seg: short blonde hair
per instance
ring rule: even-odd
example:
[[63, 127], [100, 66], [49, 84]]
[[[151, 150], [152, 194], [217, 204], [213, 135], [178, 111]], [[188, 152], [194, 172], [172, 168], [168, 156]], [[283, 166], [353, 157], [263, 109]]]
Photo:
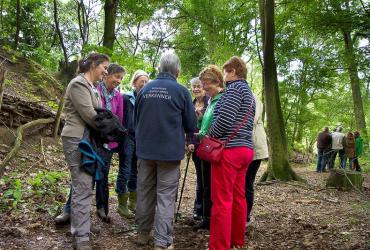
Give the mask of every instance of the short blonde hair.
[[215, 65], [209, 65], [201, 71], [199, 75], [199, 79], [202, 81], [206, 80], [210, 80], [213, 84], [219, 84], [220, 88], [224, 86], [223, 82], [223, 78], [221, 70]]

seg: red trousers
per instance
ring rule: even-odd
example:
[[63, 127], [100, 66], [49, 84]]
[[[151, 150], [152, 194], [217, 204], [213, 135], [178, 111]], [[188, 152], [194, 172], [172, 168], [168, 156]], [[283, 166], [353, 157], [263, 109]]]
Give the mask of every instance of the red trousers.
[[216, 164], [212, 163], [211, 180], [211, 197], [212, 203], [209, 248], [211, 250], [229, 250], [233, 247], [243, 247], [245, 243], [246, 204], [245, 193], [245, 178], [247, 169], [253, 158], [253, 150], [246, 147], [225, 148], [220, 162]]

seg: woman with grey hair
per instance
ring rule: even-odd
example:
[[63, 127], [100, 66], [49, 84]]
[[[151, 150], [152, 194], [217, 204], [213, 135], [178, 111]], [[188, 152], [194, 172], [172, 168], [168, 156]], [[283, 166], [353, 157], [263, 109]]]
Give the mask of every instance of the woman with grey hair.
[[[192, 159], [194, 163], [196, 171], [196, 195], [194, 203], [193, 212], [193, 220], [201, 220], [203, 215], [203, 186], [201, 168], [201, 159], [194, 153], [192, 155]], [[190, 80], [191, 88], [192, 93], [194, 97], [193, 101], [194, 109], [197, 115], [198, 124], [201, 119], [208, 106], [209, 97], [206, 95], [199, 77], [195, 77]], [[199, 141], [198, 137], [190, 134], [187, 134], [186, 140], [189, 153], [190, 152], [194, 152], [198, 146], [200, 142]]]

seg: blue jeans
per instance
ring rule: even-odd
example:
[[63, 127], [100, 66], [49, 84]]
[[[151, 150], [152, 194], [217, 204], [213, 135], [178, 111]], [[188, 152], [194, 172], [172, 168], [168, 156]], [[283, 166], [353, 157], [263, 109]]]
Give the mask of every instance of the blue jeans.
[[123, 194], [129, 192], [136, 192], [137, 182], [137, 167], [136, 146], [135, 139], [130, 136], [126, 136], [124, 143], [124, 147], [119, 150], [119, 170], [116, 183], [116, 194]]
[[339, 155], [340, 163], [340, 167], [344, 169], [345, 167], [345, 160], [344, 162], [345, 153], [343, 149], [338, 149], [340, 150], [334, 150], [330, 156], [330, 163], [329, 165], [330, 169], [333, 169], [335, 165], [335, 159], [338, 152]]
[[326, 165], [327, 165], [331, 155], [330, 150], [323, 149], [319, 149], [318, 147], [317, 152], [317, 157], [318, 155], [317, 164], [317, 172], [321, 172], [326, 171]]

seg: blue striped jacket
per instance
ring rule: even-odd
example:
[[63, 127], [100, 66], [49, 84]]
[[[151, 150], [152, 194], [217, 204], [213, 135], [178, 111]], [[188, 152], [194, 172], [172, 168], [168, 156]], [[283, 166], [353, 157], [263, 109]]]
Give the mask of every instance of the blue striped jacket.
[[237, 129], [250, 109], [251, 109], [248, 119], [233, 138], [226, 146], [226, 148], [245, 146], [253, 150], [252, 134], [253, 132], [253, 124], [255, 113], [255, 104], [253, 95], [246, 81], [241, 79], [237, 80], [226, 82], [226, 90], [222, 97], [219, 100], [215, 107], [214, 115], [212, 124], [207, 134], [212, 137], [220, 139], [224, 141]]

